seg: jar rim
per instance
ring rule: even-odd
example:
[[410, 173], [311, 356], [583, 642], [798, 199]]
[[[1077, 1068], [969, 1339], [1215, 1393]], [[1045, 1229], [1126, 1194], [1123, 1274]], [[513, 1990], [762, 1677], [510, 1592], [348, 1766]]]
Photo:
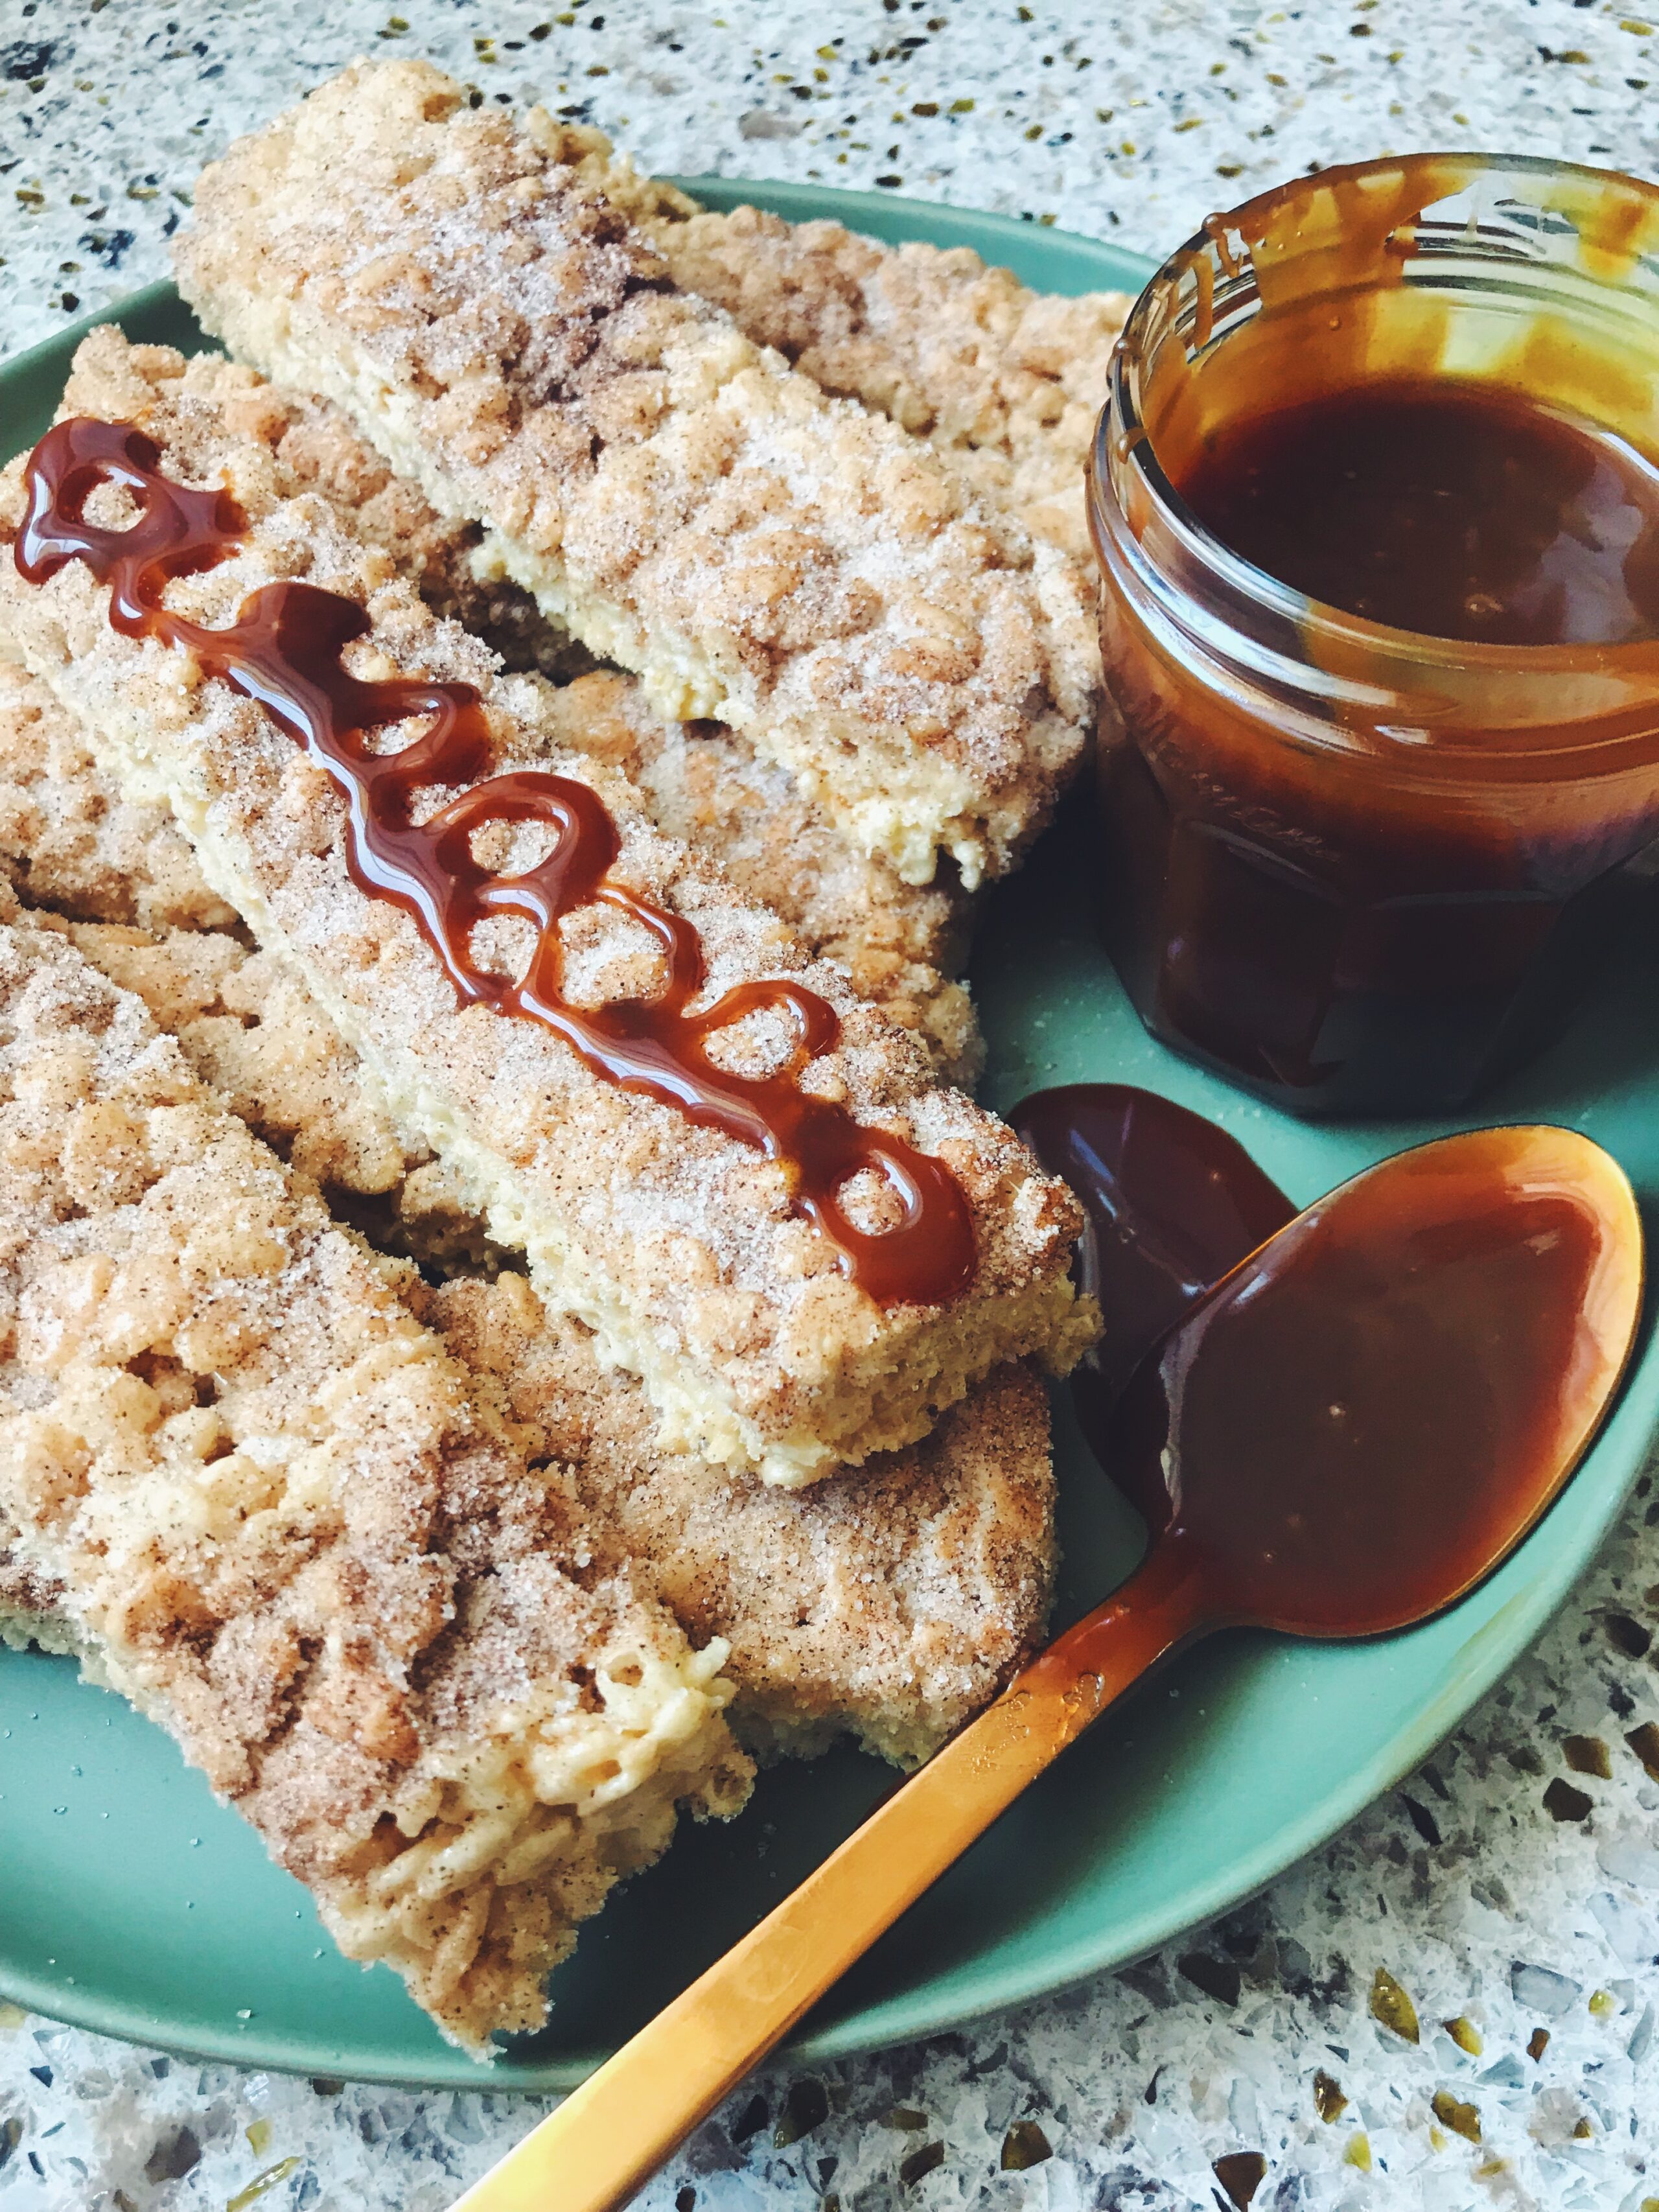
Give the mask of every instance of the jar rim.
[[1509, 174], [1563, 180], [1579, 193], [1621, 194], [1644, 210], [1645, 230], [1652, 251], [1627, 250], [1628, 265], [1650, 270], [1656, 311], [1659, 313], [1659, 186], [1620, 172], [1535, 155], [1457, 152], [1386, 157], [1326, 168], [1256, 195], [1227, 213], [1213, 215], [1166, 258], [1138, 295], [1110, 357], [1108, 400], [1097, 420], [1089, 471], [1094, 493], [1115, 484], [1117, 469], [1132, 470], [1162, 523], [1218, 582], [1261, 614], [1346, 650], [1422, 668], [1545, 677], [1659, 668], [1659, 639], [1641, 638], [1613, 643], [1506, 644], [1455, 639], [1400, 628], [1357, 615], [1290, 586], [1238, 553], [1212, 533], [1182, 498], [1158, 458], [1140, 406], [1138, 370], [1150, 323], [1195, 263], [1214, 252], [1226, 261], [1232, 249], [1222, 241], [1236, 236], [1247, 250], [1251, 228], [1297, 198], [1419, 170], [1447, 188], [1433, 191], [1406, 219], [1413, 222], [1462, 190]]

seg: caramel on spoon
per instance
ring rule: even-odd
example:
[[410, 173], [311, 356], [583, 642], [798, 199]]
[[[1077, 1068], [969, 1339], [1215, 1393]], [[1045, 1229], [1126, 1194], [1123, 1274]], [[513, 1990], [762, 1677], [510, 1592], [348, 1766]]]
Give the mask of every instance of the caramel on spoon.
[[1633, 1341], [1643, 1293], [1642, 1231], [1630, 1185], [1609, 1155], [1575, 1131], [1537, 1127], [1474, 1131], [1393, 1157], [1316, 1202], [1195, 1300], [1128, 1384], [1103, 1443], [1147, 1510], [1152, 1540], [1142, 1564], [1115, 1594], [1062, 1635], [749, 1934], [614, 2056], [461, 2200], [456, 2212], [605, 2212], [622, 2204], [865, 1950], [1114, 1699], [1171, 1651], [1218, 1627], [1245, 1623], [1313, 1637], [1369, 1635], [1406, 1627], [1450, 1604], [1498, 1565], [1546, 1510], [1587, 1448], [1615, 1392]]

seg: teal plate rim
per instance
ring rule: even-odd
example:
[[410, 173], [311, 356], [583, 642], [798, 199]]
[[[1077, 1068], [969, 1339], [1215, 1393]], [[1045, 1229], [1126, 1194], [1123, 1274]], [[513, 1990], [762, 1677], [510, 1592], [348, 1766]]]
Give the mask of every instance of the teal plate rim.
[[[1081, 1927], [1048, 1938], [993, 1909], [1048, 1847], [1036, 1826], [998, 1845], [1019, 1809], [963, 1865], [992, 1864], [963, 1911], [949, 1877], [856, 1972], [840, 2002], [817, 2014], [781, 2055], [810, 2064], [939, 2033], [1125, 1964], [1247, 1899], [1328, 1838], [1414, 1767], [1462, 1719], [1553, 1614], [1612, 1526], [1659, 1422], [1659, 1358], [1649, 1318], [1622, 1402], [1564, 1498], [1501, 1572], [1429, 1628], [1369, 1646], [1331, 1646], [1339, 1695], [1390, 1680], [1425, 1638], [1436, 1638], [1424, 1680], [1363, 1755], [1325, 1787], [1297, 1783], [1291, 1745], [1270, 1746], [1266, 1789], [1285, 1785], [1258, 1833], [1212, 1866], [1125, 1910], [1084, 1910]], [[1309, 1127], [1258, 1106], [1152, 1044], [1128, 1012], [1074, 899], [1075, 869], [1030, 869], [996, 894], [973, 968], [992, 1056], [983, 1096], [1000, 1109], [1041, 1084], [1108, 1076], [1167, 1092], [1228, 1125], [1294, 1196], [1304, 1202], [1371, 1158], [1447, 1127], [1492, 1119], [1571, 1119], [1602, 1136], [1632, 1171], [1650, 1224], [1659, 1182], [1659, 1054], [1620, 1048], [1643, 1008], [1659, 1003], [1659, 956], [1635, 947], [1539, 1068], [1461, 1122]], [[11, 1905], [0, 1899], [0, 1986], [12, 2000], [58, 2020], [214, 2061], [416, 2087], [541, 2091], [571, 2087], [629, 2029], [631, 2016], [607, 2021], [595, 1985], [641, 1969], [652, 1936], [650, 1902], [671, 1869], [690, 1867], [690, 1886], [722, 1868], [720, 1838], [691, 1830], [664, 1863], [618, 1893], [555, 1980], [552, 2025], [486, 2069], [446, 2045], [386, 1975], [363, 1976], [319, 1947], [316, 2001], [302, 2024], [262, 2018], [258, 1984], [166, 1997], [126, 1985], [112, 1963], [114, 1935], [41, 1863], [35, 1892], [58, 1932], [26, 1929], [15, 1844], [5, 1842]], [[1072, 1753], [1051, 1780], [1080, 1826], [1073, 1880], [1122, 1844], [1121, 1828], [1158, 1820], [1157, 1767], [1199, 1741], [1170, 1699], [1194, 1689], [1261, 1733], [1239, 1682], [1267, 1699], [1293, 1649], [1234, 1638], [1222, 1660], [1138, 1700]], [[708, 206], [753, 203], [794, 220], [828, 216], [882, 239], [968, 246], [1042, 289], [1139, 289], [1154, 264], [1119, 247], [1036, 224], [891, 196], [759, 179], [678, 179]], [[733, 1917], [714, 1892], [700, 1955], [713, 1956], [771, 1904], [891, 1782], [873, 1763], [840, 1753], [811, 1768], [776, 1769], [760, 1786], [780, 1840], [765, 1874], [745, 1847], [750, 1893]], [[0, 366], [0, 450], [15, 451], [41, 433], [75, 343], [94, 323], [118, 320], [137, 338], [173, 337], [185, 319], [173, 288], [163, 281], [88, 316]], [[136, 1759], [152, 1766], [155, 1731], [68, 1677], [67, 1662], [0, 1652], [0, 1692], [15, 1678], [15, 1719], [31, 1702], [89, 1759], [106, 1731], [112, 1788]], [[212, 1807], [162, 1740], [183, 1811], [157, 1797], [163, 1821], [217, 1821], [212, 1838], [232, 1893], [301, 1923], [325, 1947], [300, 1892], [265, 1862], [249, 1831]], [[1110, 1586], [1132, 1561], [1137, 1540], [1125, 1511], [1107, 1505], [1106, 1522], [1069, 1528], [1062, 1614]], [[372, 1982], [381, 1993], [372, 2033], [322, 2017]], [[40, 1810], [11, 1805], [13, 1761], [0, 1752], [0, 1843]], [[1081, 1448], [1057, 1405], [1059, 1463], [1077, 1468]], [[1090, 1825], [1115, 1786], [1123, 1798], [1116, 1829]], [[763, 1818], [758, 1805], [723, 1836], [747, 1838]], [[975, 1930], [988, 1914], [991, 1948], [975, 1951]], [[637, 1991], [647, 2013], [673, 1990]], [[1223, 1829], [1237, 1825], [1237, 1801], [1218, 1810]]]

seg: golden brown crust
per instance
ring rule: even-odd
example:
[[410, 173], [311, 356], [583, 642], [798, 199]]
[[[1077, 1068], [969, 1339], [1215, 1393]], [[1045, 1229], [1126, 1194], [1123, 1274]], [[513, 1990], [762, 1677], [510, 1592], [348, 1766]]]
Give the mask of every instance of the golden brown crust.
[[638, 1390], [599, 1366], [586, 1332], [545, 1312], [522, 1276], [503, 1275], [492, 1284], [458, 1279], [427, 1294], [422, 1310], [469, 1370], [499, 1390], [499, 1403], [527, 1456], [565, 1462], [601, 1561], [629, 1560], [696, 1641], [715, 1635], [731, 1647], [724, 1670], [736, 1688], [738, 1721], [787, 1751], [817, 1747], [836, 1731], [850, 1729], [878, 1755], [918, 1764], [987, 1700], [1037, 1641], [1047, 1615], [1055, 1563], [1047, 1396], [1035, 1376], [1017, 1367], [998, 1370], [921, 1443], [797, 1492], [730, 1477], [686, 1455], [664, 1460], [653, 1449], [649, 1410]]
[[669, 712], [720, 715], [788, 768], [864, 851], [885, 854], [908, 881], [927, 881], [939, 851], [953, 852], [969, 884], [1006, 868], [1039, 826], [1080, 753], [1097, 678], [1078, 624], [1088, 591], [1073, 562], [974, 502], [959, 479], [896, 426], [837, 400], [750, 343], [720, 310], [675, 287], [646, 241], [560, 161], [558, 128], [536, 110], [519, 127], [497, 111], [468, 112], [461, 88], [424, 64], [357, 64], [204, 173], [179, 262], [180, 284], [207, 324], [270, 374], [334, 398], [446, 514], [484, 522], [500, 562], [595, 650], [637, 670]]
[[16, 1536], [6, 1592], [15, 1613], [56, 1589], [60, 1621], [106, 1680], [161, 1722], [315, 1898], [348, 1954], [391, 1962], [447, 2033], [472, 2047], [544, 2016], [542, 1980], [617, 1875], [667, 1843], [678, 1799], [726, 1812], [742, 1800], [747, 1772], [720, 1718], [719, 1648], [699, 1657], [622, 1570], [595, 1576], [563, 1486], [539, 1474], [473, 1409], [464, 1372], [401, 1303], [380, 1263], [196, 1079], [136, 999], [109, 984], [66, 940], [14, 915], [0, 929], [0, 1509]]
[[[794, 975], [836, 1008], [842, 1040], [805, 1071], [807, 1087], [839, 1093], [854, 1117], [896, 1132], [946, 1162], [970, 1204], [979, 1263], [972, 1288], [948, 1308], [880, 1308], [838, 1273], [826, 1243], [793, 1215], [785, 1174], [734, 1141], [594, 1076], [551, 1032], [477, 1005], [459, 1012], [435, 956], [403, 912], [357, 890], [343, 866], [343, 811], [322, 777], [258, 708], [217, 682], [191, 682], [182, 656], [112, 629], [103, 591], [78, 562], [35, 587], [0, 561], [0, 638], [81, 715], [128, 791], [153, 777], [189, 832], [209, 876], [267, 945], [289, 961], [360, 1053], [402, 1132], [449, 1162], [500, 1243], [526, 1249], [543, 1296], [603, 1331], [611, 1355], [641, 1374], [658, 1407], [706, 1454], [795, 1482], [914, 1438], [993, 1364], [1035, 1350], [1064, 1368], [1091, 1333], [1066, 1274], [1076, 1204], [1003, 1124], [928, 1079], [923, 1056], [823, 962], [809, 964], [789, 931], [648, 822], [629, 786], [602, 763], [528, 741], [525, 680], [500, 677], [477, 641], [440, 621], [316, 500], [281, 498], [270, 446], [239, 418], [241, 401], [264, 409], [250, 374], [205, 356], [193, 362], [99, 331], [82, 343], [65, 398], [66, 410], [141, 422], [175, 475], [226, 485], [250, 519], [243, 550], [219, 569], [171, 585], [168, 603], [211, 625], [229, 621], [256, 583], [295, 573], [362, 603], [372, 622], [358, 665], [471, 682], [481, 694], [500, 749], [491, 766], [549, 764], [599, 790], [622, 838], [613, 878], [694, 922], [704, 948], [708, 1003], [740, 980]], [[612, 909], [593, 907], [566, 922], [568, 988], [600, 999], [657, 988], [655, 957], [636, 948]], [[0, 534], [9, 537], [23, 512], [21, 467], [0, 477]]]

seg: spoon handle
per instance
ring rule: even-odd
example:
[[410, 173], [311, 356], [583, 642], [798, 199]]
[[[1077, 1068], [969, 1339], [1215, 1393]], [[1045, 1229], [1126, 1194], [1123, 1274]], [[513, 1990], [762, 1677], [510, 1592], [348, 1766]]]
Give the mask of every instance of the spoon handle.
[[1158, 1543], [1125, 1586], [1034, 1660], [994, 1703], [888, 1798], [797, 1889], [590, 2077], [462, 2198], [453, 2212], [608, 2212], [626, 2203], [689, 2133], [795, 2025], [812, 2004], [1114, 1698], [1201, 1625], [1200, 1595], [1178, 1544]]

